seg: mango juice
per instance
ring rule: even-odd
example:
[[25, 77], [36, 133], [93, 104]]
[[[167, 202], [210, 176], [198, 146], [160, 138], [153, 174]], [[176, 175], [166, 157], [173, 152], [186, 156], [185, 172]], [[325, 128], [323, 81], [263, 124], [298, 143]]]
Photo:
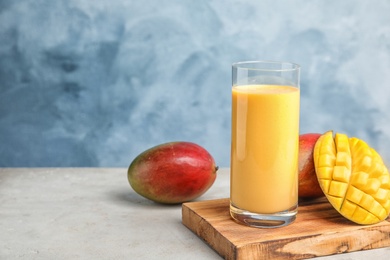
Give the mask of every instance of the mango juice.
[[243, 86], [233, 86], [232, 91], [232, 131], [231, 164], [231, 203], [238, 208], [255, 213], [269, 214], [287, 210], [297, 205], [298, 197], [298, 160], [299, 138], [299, 117], [300, 95], [299, 88], [290, 86], [268, 85], [245, 85]]

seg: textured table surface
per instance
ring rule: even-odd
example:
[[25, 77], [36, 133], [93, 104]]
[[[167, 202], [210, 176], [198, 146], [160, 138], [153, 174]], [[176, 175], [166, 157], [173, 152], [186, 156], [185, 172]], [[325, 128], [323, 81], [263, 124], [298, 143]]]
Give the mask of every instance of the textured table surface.
[[[222, 259], [219, 255], [181, 223], [181, 205], [167, 206], [154, 203], [141, 197], [132, 190], [127, 181], [126, 168], [0, 168], [0, 259], [187, 259]], [[229, 169], [220, 169], [216, 181], [209, 191], [197, 200], [225, 198], [229, 196]], [[322, 257], [316, 259], [386, 259], [390, 253], [390, 247], [372, 250]]]

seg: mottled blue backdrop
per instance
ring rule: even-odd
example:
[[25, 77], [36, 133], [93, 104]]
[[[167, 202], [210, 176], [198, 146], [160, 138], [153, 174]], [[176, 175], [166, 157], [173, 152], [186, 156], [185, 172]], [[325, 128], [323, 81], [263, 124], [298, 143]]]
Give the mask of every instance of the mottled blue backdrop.
[[390, 22], [390, 1], [345, 0], [341, 1], [317, 0], [276, 1], [272, 0], [197, 1], [189, 0], [112, 0], [88, 1], [0, 0], [0, 166], [70, 166], [127, 167], [134, 157], [147, 148], [165, 142], [176, 140], [192, 141], [206, 147], [221, 167], [229, 166], [230, 142], [230, 102], [231, 62], [260, 59], [291, 61], [302, 65], [301, 133], [333, 130], [362, 138], [379, 151], [386, 161], [390, 162]]

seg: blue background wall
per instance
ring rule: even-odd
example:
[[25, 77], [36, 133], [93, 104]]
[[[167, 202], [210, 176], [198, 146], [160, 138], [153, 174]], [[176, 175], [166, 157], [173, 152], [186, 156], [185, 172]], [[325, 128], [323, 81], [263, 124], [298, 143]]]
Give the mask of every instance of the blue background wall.
[[285, 1], [263, 0], [210, 1], [174, 0], [49, 1], [36, 0], [26, 1], [0, 0], [0, 166], [111, 166], [126, 167], [137, 154], [154, 145], [175, 140], [194, 141], [209, 150], [221, 167], [229, 166], [230, 140], [230, 97], [231, 63], [242, 60], [282, 60], [296, 62], [302, 66], [301, 96], [301, 133], [333, 130], [362, 138], [379, 151], [386, 161], [390, 162], [390, 41], [390, 0], [371, 1], [355, 0], [333, 1], [325, 0], [311, 1], [307, 0]]

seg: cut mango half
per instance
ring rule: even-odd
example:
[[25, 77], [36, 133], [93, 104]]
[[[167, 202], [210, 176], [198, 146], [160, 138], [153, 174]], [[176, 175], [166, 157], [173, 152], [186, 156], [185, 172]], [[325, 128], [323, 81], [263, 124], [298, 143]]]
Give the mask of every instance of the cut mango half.
[[334, 137], [332, 131], [328, 131], [318, 139], [314, 148], [314, 163], [318, 180], [321, 188], [329, 201], [336, 210], [342, 215], [348, 219], [358, 224], [368, 225], [377, 223], [386, 219], [390, 213], [390, 175], [380, 155], [364, 141], [355, 137], [349, 138], [346, 134], [336, 133]]

